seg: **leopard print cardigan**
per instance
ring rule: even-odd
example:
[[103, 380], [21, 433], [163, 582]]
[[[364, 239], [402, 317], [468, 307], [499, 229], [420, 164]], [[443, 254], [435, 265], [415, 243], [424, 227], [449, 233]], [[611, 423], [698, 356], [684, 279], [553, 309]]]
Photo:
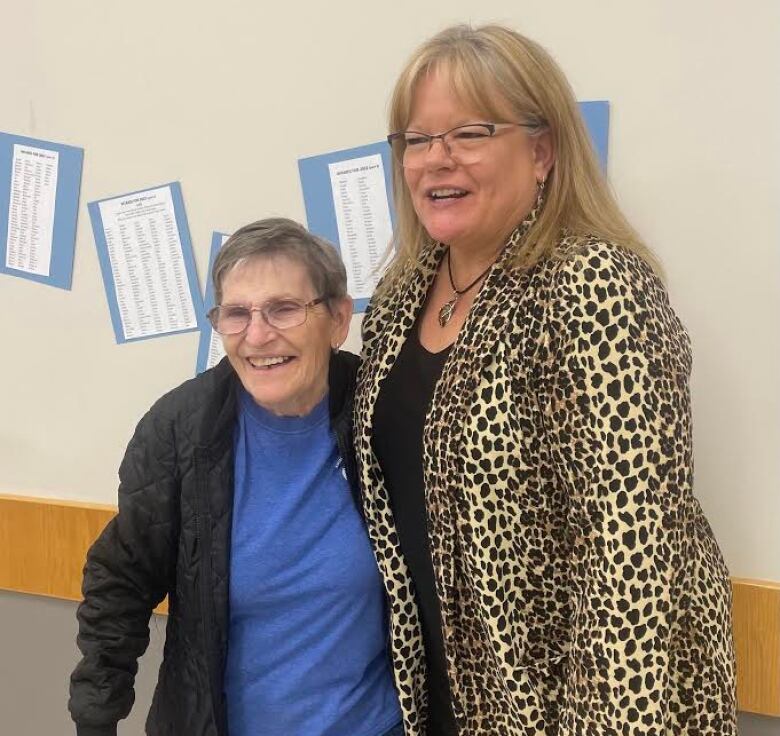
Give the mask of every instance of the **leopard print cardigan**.
[[[611, 243], [563, 239], [557, 255], [522, 273], [509, 263], [533, 220], [532, 215], [512, 236], [484, 282], [438, 381], [424, 431], [424, 471], [429, 531], [453, 706], [460, 734], [471, 736], [599, 736], [736, 735], [735, 670], [731, 628], [731, 588], [720, 550], [692, 492], [691, 420], [688, 381], [692, 359], [688, 335], [672, 310], [662, 283], [639, 257]], [[373, 301], [363, 321], [364, 351], [356, 407], [356, 445], [367, 524], [390, 602], [390, 641], [407, 736], [424, 736], [426, 720], [426, 666], [414, 590], [399, 544], [388, 495], [372, 445], [372, 416], [380, 385], [395, 361], [434, 278], [444, 247], [435, 243], [421, 254], [420, 264], [388, 296]]]

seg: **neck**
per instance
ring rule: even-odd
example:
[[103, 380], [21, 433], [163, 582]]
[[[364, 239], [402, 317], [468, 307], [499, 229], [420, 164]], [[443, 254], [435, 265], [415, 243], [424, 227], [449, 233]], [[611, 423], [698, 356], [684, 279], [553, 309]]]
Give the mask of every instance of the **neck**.
[[471, 281], [497, 260], [508, 239], [515, 229], [528, 218], [532, 209], [528, 208], [522, 216], [511, 217], [491, 236], [484, 237], [479, 240], [459, 239], [453, 240], [448, 243], [452, 271], [456, 284], [460, 288]]
[[476, 249], [471, 245], [458, 244], [454, 243], [449, 245], [449, 252], [450, 266], [455, 284], [458, 289], [462, 289], [486, 270], [497, 260], [503, 247], [503, 240], [500, 245]]
[[271, 413], [279, 417], [302, 417], [308, 415], [322, 400], [325, 396], [328, 390], [327, 378], [326, 380], [306, 394], [281, 403], [267, 404], [257, 401], [256, 403]]

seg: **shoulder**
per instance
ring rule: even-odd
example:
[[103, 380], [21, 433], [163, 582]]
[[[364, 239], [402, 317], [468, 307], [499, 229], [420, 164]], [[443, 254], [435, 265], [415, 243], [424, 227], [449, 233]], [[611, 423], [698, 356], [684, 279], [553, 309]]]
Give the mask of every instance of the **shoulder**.
[[351, 415], [351, 411], [356, 385], [358, 369], [360, 364], [360, 357], [348, 351], [341, 350], [331, 355], [328, 380], [330, 396], [330, 410], [331, 418], [335, 419], [346, 414]]
[[569, 339], [619, 341], [629, 336], [648, 351], [662, 351], [682, 362], [687, 367], [690, 363], [690, 346], [687, 332], [671, 306], [667, 291], [661, 279], [641, 256], [617, 244], [593, 238], [583, 239], [563, 238], [555, 254], [537, 266], [531, 282], [535, 287], [535, 298], [545, 312], [544, 324], [548, 334], [567, 335]]
[[194, 442], [198, 440], [200, 431], [209, 424], [213, 427], [218, 423], [222, 408], [231, 401], [234, 394], [235, 374], [226, 357], [214, 367], [184, 382], [166, 393], [155, 402], [138, 425], [136, 434], [153, 432], [160, 433], [165, 431], [177, 434], [185, 432]]
[[229, 384], [233, 380], [235, 375], [226, 357], [216, 366], [185, 381], [159, 398], [152, 407], [151, 411], [165, 416], [176, 417], [209, 400], [226, 391]]
[[615, 294], [615, 288], [622, 287], [628, 290], [635, 290], [666, 293], [661, 280], [646, 261], [638, 254], [615, 243], [593, 238], [578, 239], [564, 237], [553, 255], [540, 264], [540, 275], [553, 290], [565, 291], [574, 288], [581, 288], [588, 283], [592, 288], [601, 287], [607, 289], [607, 294]]
[[343, 376], [346, 381], [354, 381], [354, 377], [357, 371], [360, 361], [360, 357], [346, 350], [339, 350], [333, 357], [333, 363], [334, 369], [338, 374]]
[[645, 307], [655, 301], [668, 307], [668, 296], [662, 281], [647, 262], [639, 255], [617, 244], [593, 238], [583, 239], [564, 238], [554, 253], [535, 267], [530, 283], [536, 293], [563, 308], [569, 305], [591, 314], [597, 309], [616, 302], [621, 302], [628, 306]]

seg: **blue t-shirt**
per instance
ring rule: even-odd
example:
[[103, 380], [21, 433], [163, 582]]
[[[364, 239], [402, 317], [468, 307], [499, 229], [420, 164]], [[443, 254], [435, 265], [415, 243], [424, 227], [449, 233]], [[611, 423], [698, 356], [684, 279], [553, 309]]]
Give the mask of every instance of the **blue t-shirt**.
[[383, 587], [364, 525], [355, 505], [330, 426], [327, 397], [305, 417], [279, 417], [263, 409], [242, 390], [235, 439], [235, 474], [230, 573], [230, 626], [225, 681], [230, 736], [378, 736], [401, 720], [386, 650], [387, 633]]

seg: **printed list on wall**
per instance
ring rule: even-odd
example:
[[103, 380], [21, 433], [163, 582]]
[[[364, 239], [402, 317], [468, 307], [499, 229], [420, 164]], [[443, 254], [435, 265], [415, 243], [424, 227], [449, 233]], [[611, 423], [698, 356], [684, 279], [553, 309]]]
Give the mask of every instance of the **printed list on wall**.
[[0, 133], [0, 273], [26, 279], [68, 290], [71, 284], [76, 225], [83, 154], [82, 149], [67, 145], [4, 133]]
[[117, 342], [125, 342], [198, 329], [202, 308], [179, 184], [174, 183], [158, 187], [90, 203], [89, 208], [109, 305]]

